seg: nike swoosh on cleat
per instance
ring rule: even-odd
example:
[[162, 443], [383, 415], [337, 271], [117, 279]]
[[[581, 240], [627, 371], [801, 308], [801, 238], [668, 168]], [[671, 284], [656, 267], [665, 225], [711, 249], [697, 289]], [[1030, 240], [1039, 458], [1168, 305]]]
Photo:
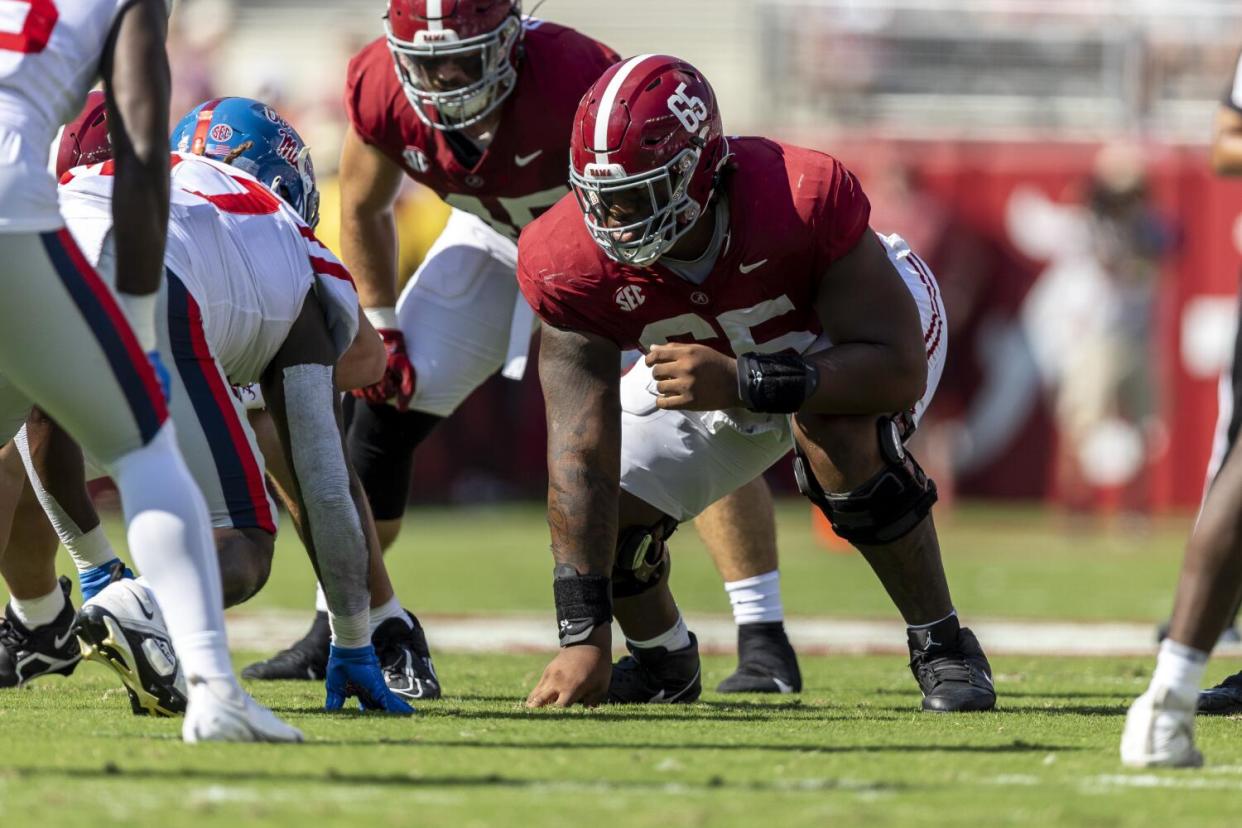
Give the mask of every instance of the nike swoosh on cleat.
[[149, 610], [140, 598], [135, 593], [134, 597], [139, 606], [140, 609], [144, 616], [149, 620], [153, 620], [154, 616], [154, 612]]
[[788, 694], [793, 692], [793, 686], [781, 679], [776, 677], [772, 677], [773, 682], [781, 694]]
[[738, 269], [740, 273], [747, 274], [767, 263], [768, 259], [767, 258], [748, 264], [739, 264]]
[[54, 645], [54, 648], [58, 650], [62, 648], [75, 634], [72, 627], [68, 630], [67, 630], [63, 637], [55, 637], [53, 641]]
[[525, 167], [543, 153], [542, 148], [526, 156], [515, 155], [514, 160], [515, 164], [519, 167]]

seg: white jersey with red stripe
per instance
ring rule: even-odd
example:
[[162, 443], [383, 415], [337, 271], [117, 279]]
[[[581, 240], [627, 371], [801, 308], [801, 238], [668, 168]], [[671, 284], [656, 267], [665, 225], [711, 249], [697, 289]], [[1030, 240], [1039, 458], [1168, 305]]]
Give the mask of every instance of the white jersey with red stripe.
[[0, 232], [27, 232], [52, 230], [63, 225], [57, 213], [56, 182], [48, 170], [48, 150], [59, 127], [75, 116], [83, 105], [88, 92], [98, 78], [103, 49], [117, 15], [129, 0], [3, 0], [0, 4]]
[[[169, 229], [165, 266], [183, 282], [201, 309], [208, 345], [233, 384], [256, 382], [282, 344], [311, 287], [316, 287], [338, 355], [348, 349], [358, 330], [358, 297], [350, 274], [333, 253], [321, 244], [299, 215], [259, 181], [239, 169], [201, 156], [173, 153], [172, 162]], [[65, 221], [88, 258], [109, 278], [112, 179], [110, 162], [71, 170], [61, 179], [60, 205]]]

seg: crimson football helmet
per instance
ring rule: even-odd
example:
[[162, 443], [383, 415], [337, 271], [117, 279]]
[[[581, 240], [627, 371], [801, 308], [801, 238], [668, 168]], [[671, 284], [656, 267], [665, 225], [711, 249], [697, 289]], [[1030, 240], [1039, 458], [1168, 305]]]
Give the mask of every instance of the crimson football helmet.
[[571, 138], [570, 180], [591, 236], [612, 260], [643, 267], [655, 261], [692, 227], [712, 198], [719, 168], [727, 161], [727, 146], [713, 90], [701, 73], [685, 61], [665, 55], [640, 55], [613, 65], [599, 78], [580, 101]]
[[399, 79], [418, 117], [427, 125], [438, 130], [458, 130], [482, 120], [504, 102], [517, 83], [516, 54], [523, 30], [520, 13], [520, 0], [389, 0], [385, 21], [387, 40]]
[[59, 180], [70, 168], [109, 160], [113, 156], [108, 129], [105, 96], [102, 91], [93, 91], [88, 94], [85, 106], [76, 118], [64, 127], [59, 142], [56, 159], [56, 175]]

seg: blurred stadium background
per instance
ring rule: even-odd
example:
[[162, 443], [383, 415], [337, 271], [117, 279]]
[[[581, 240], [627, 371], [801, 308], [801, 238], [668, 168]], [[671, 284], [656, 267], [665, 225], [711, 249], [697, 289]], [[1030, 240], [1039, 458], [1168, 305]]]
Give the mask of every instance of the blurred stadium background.
[[[1212, 176], [1207, 149], [1214, 110], [1231, 81], [1242, 37], [1242, 9], [1227, 0], [631, 0], [621, 3], [527, 0], [526, 12], [580, 28], [624, 53], [674, 51], [702, 68], [717, 88], [729, 132], [768, 134], [832, 152], [858, 171], [874, 205], [873, 227], [905, 236], [933, 265], [942, 282], [950, 319], [950, 365], [922, 435], [922, 454], [944, 490], [968, 497], [1046, 501], [1075, 512], [1134, 514], [1193, 509], [1199, 499], [1216, 413], [1216, 380], [1231, 351], [1242, 235], [1242, 186]], [[346, 61], [362, 44], [382, 33], [383, 0], [182, 0], [171, 37], [177, 114], [216, 94], [264, 97], [292, 119], [312, 145], [325, 192], [324, 236], [333, 238], [336, 213], [332, 175], [345, 122], [341, 101]], [[536, 378], [517, 385], [494, 379], [419, 449], [413, 498], [420, 502], [469, 503], [543, 497], [543, 422]], [[434, 198], [411, 187], [402, 206], [403, 271], [410, 272], [444, 221], [445, 210]], [[783, 463], [771, 473], [773, 486], [788, 491], [793, 479]]]

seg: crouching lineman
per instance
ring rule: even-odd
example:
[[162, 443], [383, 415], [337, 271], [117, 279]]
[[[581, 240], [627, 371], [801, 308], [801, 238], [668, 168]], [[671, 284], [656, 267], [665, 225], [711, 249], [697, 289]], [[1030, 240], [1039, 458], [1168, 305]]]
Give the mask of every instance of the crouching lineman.
[[[302, 534], [329, 599], [334, 636], [327, 678], [329, 710], [341, 707], [347, 694], [357, 694], [364, 707], [406, 713], [412, 710], [386, 687], [372, 644], [365, 503], [344, 457], [335, 382], [345, 388], [367, 385], [383, 370], [382, 343], [361, 314], [349, 274], [313, 234], [318, 199], [307, 149], [292, 128], [271, 109], [251, 99], [225, 98], [202, 104], [183, 119], [172, 139], [185, 152], [172, 154], [172, 206], [165, 281], [157, 312], [160, 352], [172, 366], [173, 415], [181, 446], [210, 503], [227, 604], [244, 601], [264, 585], [271, 563], [276, 514], [264, 487], [263, 464], [241, 402], [230, 393], [229, 383], [260, 382], [291, 468], [282, 485], [292, 495]], [[158, 637], [158, 625], [143, 606], [143, 587], [124, 578], [101, 590], [79, 613], [78, 631], [86, 658], [97, 658], [115, 669], [129, 689], [135, 712], [176, 713], [180, 697], [158, 646], [153, 659], [148, 641]], [[60, 198], [70, 228], [88, 256], [110, 271], [108, 204], [114, 187], [109, 163], [73, 169], [63, 175]], [[78, 484], [77, 508], [64, 508], [65, 496], [40, 484], [57, 476], [34, 468], [31, 478], [67, 546], [82, 552], [81, 526], [98, 522]], [[78, 148], [92, 144], [77, 130], [67, 132]]]
[[[18, 31], [6, 30], [0, 56], [0, 197], [0, 261], [4, 262], [5, 301], [0, 306], [0, 438], [6, 443], [19, 428], [32, 404], [40, 406], [65, 427], [113, 475], [120, 491], [130, 545], [162, 604], [189, 683], [189, 703], [181, 734], [186, 741], [219, 740], [299, 741], [302, 735], [256, 703], [241, 689], [232, 673], [224, 627], [218, 570], [213, 559], [205, 505], [178, 451], [160, 386], [167, 373], [155, 351], [154, 297], [161, 280], [169, 198], [166, 127], [169, 96], [169, 70], [164, 45], [168, 6], [163, 0], [80, 0], [27, 12]], [[79, 109], [96, 77], [102, 77], [110, 109], [119, 116], [113, 132], [115, 195], [108, 214], [115, 219], [116, 298], [110, 293], [66, 229], [57, 205], [55, 183], [47, 168], [47, 152], [58, 128]], [[12, 603], [1, 636], [10, 641], [43, 625]], [[64, 598], [53, 578], [40, 597], [25, 603], [45, 619]]]
[[[619, 58], [609, 47], [576, 30], [522, 15], [518, 0], [447, 2], [436, 0], [389, 0], [385, 17], [386, 34], [367, 45], [351, 61], [345, 96], [350, 121], [341, 158], [341, 253], [357, 279], [360, 296], [389, 350], [384, 381], [355, 395], [348, 443], [386, 547], [396, 538], [407, 505], [413, 454], [420, 442], [493, 373], [520, 379], [532, 330], [532, 313], [519, 294], [515, 276], [516, 242], [520, 229], [567, 193], [564, 161], [575, 107], [588, 86]], [[770, 494], [759, 477], [707, 509], [696, 524], [722, 575], [738, 626], [739, 668], [720, 685], [721, 692], [788, 692], [802, 689], [798, 663], [783, 626], [774, 520]], [[454, 208], [448, 224], [398, 297], [392, 204], [406, 176], [432, 189]], [[328, 652], [322, 616], [299, 643], [242, 672], [248, 678], [302, 678], [321, 669]]]
[[[930, 512], [936, 489], [902, 445], [937, 388], [945, 352], [944, 312], [933, 276], [898, 236], [881, 237], [868, 229], [869, 204], [853, 174], [827, 155], [758, 138], [725, 140], [712, 88], [695, 68], [671, 56], [640, 55], [611, 67], [581, 100], [573, 132], [570, 175], [574, 192], [530, 225], [520, 239], [518, 273], [522, 290], [545, 324], [539, 362], [548, 418], [549, 522], [555, 561], [554, 592], [562, 647], [528, 697], [528, 706], [616, 701], [691, 701], [699, 695], [699, 653], [669, 591], [668, 537], [677, 526], [719, 497], [763, 472], [796, 444], [799, 486], [867, 559], [908, 624], [909, 663], [930, 711], [986, 711], [996, 703], [988, 661], [971, 631], [960, 626], [951, 601]], [[646, 359], [618, 383], [614, 370], [619, 351], [641, 347]], [[609, 666], [614, 610], [632, 655]]]

